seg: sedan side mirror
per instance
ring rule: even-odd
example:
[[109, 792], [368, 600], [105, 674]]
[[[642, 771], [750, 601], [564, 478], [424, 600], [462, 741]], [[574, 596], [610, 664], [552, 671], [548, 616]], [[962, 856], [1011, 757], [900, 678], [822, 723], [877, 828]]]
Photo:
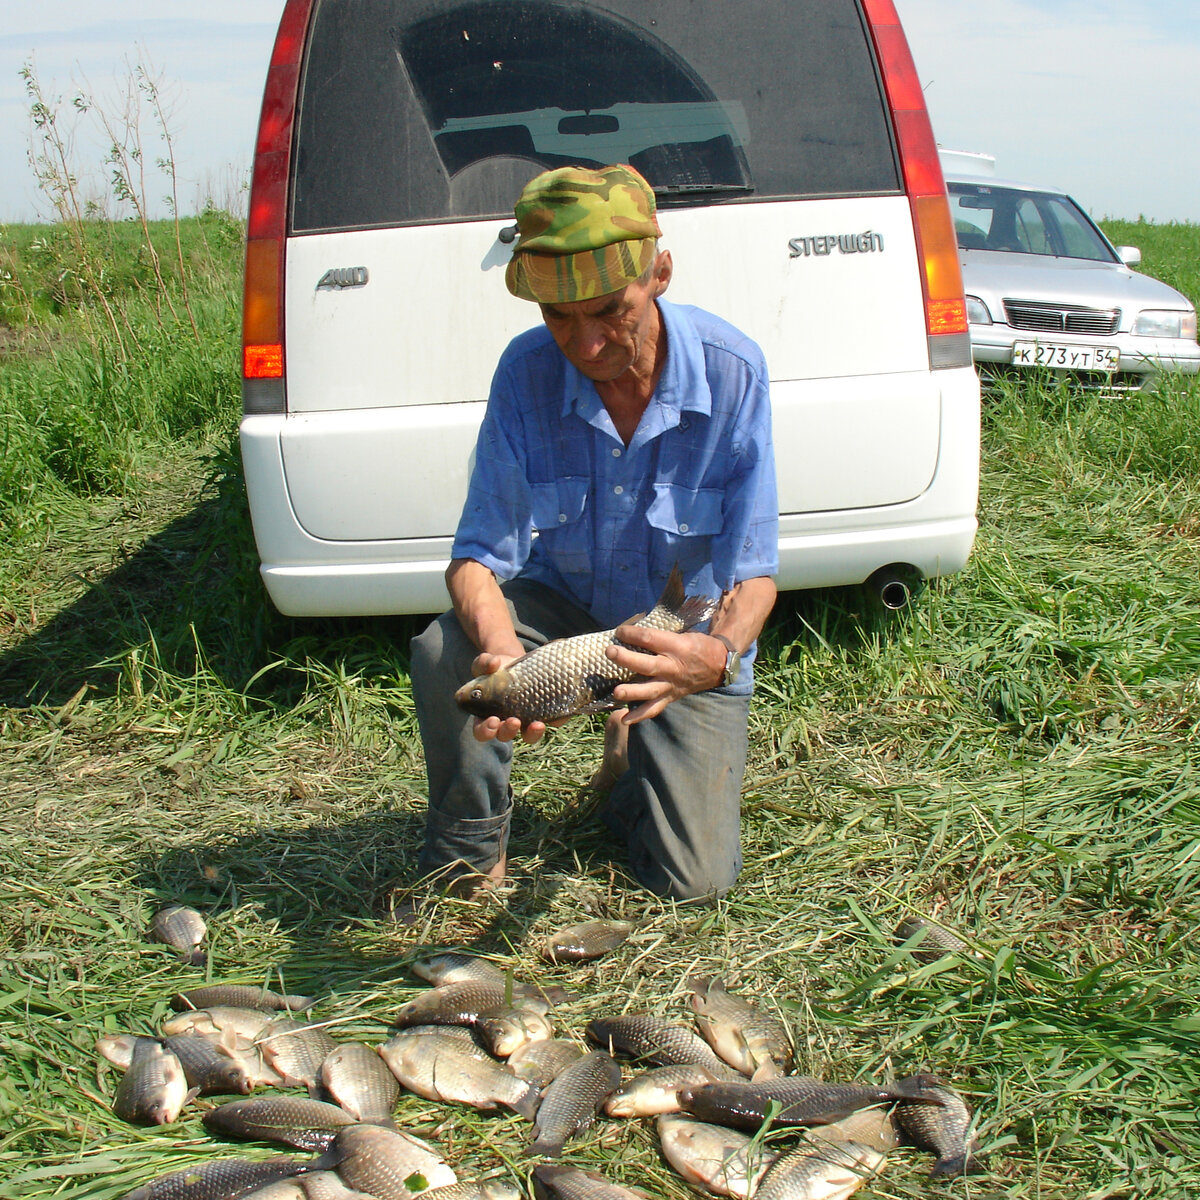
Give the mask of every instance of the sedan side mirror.
[[1125, 266], [1132, 267], [1141, 263], [1141, 252], [1137, 246], [1115, 246], [1116, 253]]

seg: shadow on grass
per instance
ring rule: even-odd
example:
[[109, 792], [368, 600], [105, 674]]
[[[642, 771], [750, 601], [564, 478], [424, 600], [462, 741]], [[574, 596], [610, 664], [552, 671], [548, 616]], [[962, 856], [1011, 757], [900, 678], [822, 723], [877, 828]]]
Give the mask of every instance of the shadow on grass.
[[[61, 707], [86, 684], [93, 699], [114, 695], [131, 650], [165, 674], [188, 679], [204, 671], [228, 689], [241, 692], [264, 666], [280, 658], [322, 653], [327, 648], [353, 652], [375, 645], [391, 669], [406, 665], [410, 637], [424, 627], [428, 617], [297, 619], [282, 616], [272, 606], [261, 583], [237, 450], [231, 444], [214, 458], [200, 500], [184, 515], [168, 521], [147, 537], [132, 531], [138, 547], [130, 553], [124, 543], [130, 531], [84, 532], [81, 539], [95, 544], [66, 544], [53, 563], [52, 573], [65, 580], [86, 580], [88, 588], [36, 631], [0, 655], [0, 705]], [[300, 682], [273, 671], [252, 687], [256, 698], [283, 707], [296, 702]]]
[[[566, 813], [551, 819], [518, 805], [510, 843], [512, 878], [502, 891], [466, 901], [428, 889], [415, 878], [415, 863], [423, 832], [423, 813], [390, 809], [346, 819], [331, 812], [329, 822], [287, 831], [265, 828], [200, 847], [193, 844], [145, 854], [136, 865], [134, 883], [159, 902], [185, 903], [204, 913], [214, 933], [210, 962], [213, 980], [237, 979], [261, 969], [263, 949], [254, 936], [254, 926], [286, 936], [290, 950], [273, 963], [289, 990], [352, 992], [436, 946], [507, 956], [531, 941], [531, 930], [552, 907], [564, 886], [571, 888], [573, 901], [585, 901], [587, 892], [603, 910], [606, 895], [643, 894], [620, 873], [623, 854], [590, 812]], [[405, 924], [386, 919], [381, 901], [392, 886], [398, 899], [413, 901], [413, 919]], [[222, 915], [252, 909], [258, 921], [237, 920], [237, 933], [223, 931]]]

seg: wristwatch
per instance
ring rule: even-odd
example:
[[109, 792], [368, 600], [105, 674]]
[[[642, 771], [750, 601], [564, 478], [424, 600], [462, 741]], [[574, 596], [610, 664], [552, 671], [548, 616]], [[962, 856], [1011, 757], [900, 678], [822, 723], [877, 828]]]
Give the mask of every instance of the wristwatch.
[[721, 686], [729, 686], [735, 682], [739, 674], [741, 663], [741, 655], [730, 640], [721, 634], [712, 633], [711, 636], [723, 644], [727, 650], [727, 654], [723, 677]]

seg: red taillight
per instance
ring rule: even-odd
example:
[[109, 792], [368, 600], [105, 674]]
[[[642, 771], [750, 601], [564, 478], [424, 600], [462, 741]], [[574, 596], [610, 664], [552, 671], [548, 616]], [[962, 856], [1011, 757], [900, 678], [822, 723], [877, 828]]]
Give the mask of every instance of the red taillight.
[[971, 365], [967, 318], [956, 241], [938, 152], [915, 65], [892, 0], [862, 0], [871, 30], [894, 126], [905, 185], [912, 211], [918, 256], [923, 265], [922, 282], [932, 365], [936, 367]]
[[[303, 45], [314, 0], [288, 0], [281, 18], [265, 86], [254, 160], [248, 217], [243, 324], [243, 375], [246, 380], [283, 379], [284, 371], [283, 299], [288, 187], [292, 134]], [[272, 401], [255, 392], [253, 410], [262, 412], [265, 405], [283, 411], [283, 395]]]

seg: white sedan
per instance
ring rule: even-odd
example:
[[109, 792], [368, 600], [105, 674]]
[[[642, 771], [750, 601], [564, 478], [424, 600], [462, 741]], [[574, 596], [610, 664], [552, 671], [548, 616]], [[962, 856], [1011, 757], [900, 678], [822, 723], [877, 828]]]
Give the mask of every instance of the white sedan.
[[1077, 374], [1083, 382], [1114, 387], [1140, 387], [1162, 369], [1195, 374], [1200, 368], [1196, 310], [1184, 295], [1162, 282], [1130, 269], [1141, 260], [1137, 247], [1114, 247], [1075, 201], [1060, 191], [981, 175], [958, 175], [947, 169], [947, 185], [959, 248], [973, 357], [984, 379], [1005, 371], [1044, 368]]

